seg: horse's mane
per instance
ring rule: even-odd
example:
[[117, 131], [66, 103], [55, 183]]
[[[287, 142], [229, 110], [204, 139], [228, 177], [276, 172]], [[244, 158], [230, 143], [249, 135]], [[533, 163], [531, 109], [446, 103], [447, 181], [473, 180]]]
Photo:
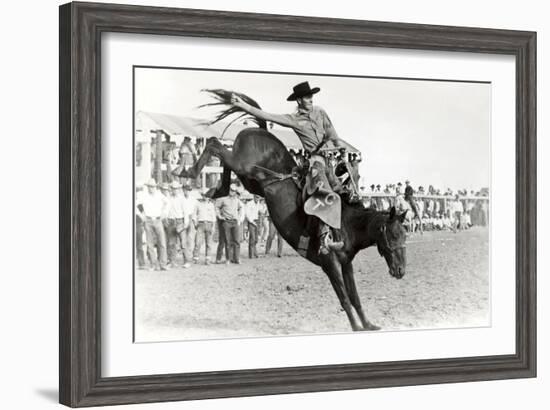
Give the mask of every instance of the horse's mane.
[[211, 95], [217, 102], [209, 103], [201, 105], [198, 108], [213, 106], [220, 106], [223, 108], [212, 121], [205, 121], [205, 125], [211, 125], [235, 114], [240, 114], [233, 119], [232, 119], [224, 129], [221, 135], [222, 137], [230, 126], [240, 119], [246, 119], [252, 121], [260, 128], [267, 130], [267, 126], [266, 121], [255, 117], [238, 107], [234, 106], [231, 102], [231, 98], [233, 94], [239, 97], [248, 104], [259, 109], [262, 109], [255, 100], [242, 93], [229, 90], [219, 89], [203, 89], [202, 91]]
[[[296, 164], [290, 155], [287, 149], [281, 140], [267, 130], [267, 125], [265, 120], [257, 118], [231, 103], [231, 98], [233, 93], [252, 106], [261, 109], [260, 105], [252, 98], [242, 93], [223, 89], [202, 89], [217, 101], [197, 107], [221, 106], [223, 108], [213, 120], [205, 122], [206, 125], [211, 125], [231, 116], [237, 114], [224, 129], [221, 136], [225, 133], [230, 126], [240, 119], [244, 118], [256, 124], [258, 128], [251, 127], [241, 131], [239, 135], [245, 135], [250, 132], [255, 133], [254, 144], [259, 145], [259, 152], [269, 152], [272, 156], [270, 159], [269, 169], [276, 169], [280, 172], [289, 173]], [[281, 149], [273, 151], [273, 147], [272, 142]], [[264, 138], [257, 138], [260, 134]], [[281, 167], [285, 168], [284, 171]]]

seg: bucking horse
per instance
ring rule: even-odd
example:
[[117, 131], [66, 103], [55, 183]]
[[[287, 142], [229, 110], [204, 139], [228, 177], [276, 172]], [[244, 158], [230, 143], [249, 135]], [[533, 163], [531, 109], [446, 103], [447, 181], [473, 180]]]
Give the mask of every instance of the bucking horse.
[[[385, 259], [391, 276], [400, 280], [405, 274], [406, 264], [406, 235], [403, 223], [406, 213], [398, 214], [393, 206], [388, 212], [364, 208], [361, 204], [342, 201], [341, 226], [340, 234], [345, 245], [343, 249], [325, 254], [318, 252], [319, 242], [315, 217], [305, 214], [303, 193], [293, 177], [297, 165], [285, 146], [277, 137], [268, 131], [266, 122], [256, 118], [248, 118], [258, 126], [244, 129], [237, 134], [231, 151], [215, 137], [209, 138], [201, 155], [191, 168], [173, 171], [180, 177], [196, 178], [212, 156], [218, 157], [224, 166], [221, 184], [214, 194], [214, 198], [228, 195], [232, 171], [250, 193], [264, 197], [271, 218], [277, 230], [289, 245], [297, 251], [301, 245], [301, 238], [310, 237], [307, 250], [301, 249], [301, 255], [322, 269], [328, 277], [353, 330], [377, 330], [381, 328], [368, 320], [360, 300], [354, 277], [353, 260], [359, 251], [376, 245], [380, 255]], [[251, 105], [260, 108], [257, 102], [244, 94], [221, 89], [204, 90], [217, 100], [204, 106], [220, 106], [224, 109], [208, 124], [212, 124], [231, 116], [236, 115], [228, 127], [237, 120], [249, 115], [231, 104], [231, 97], [234, 93]]]

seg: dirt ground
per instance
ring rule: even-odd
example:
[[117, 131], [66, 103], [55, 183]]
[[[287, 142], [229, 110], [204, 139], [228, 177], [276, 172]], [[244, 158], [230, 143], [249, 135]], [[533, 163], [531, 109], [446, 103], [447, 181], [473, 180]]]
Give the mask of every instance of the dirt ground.
[[[327, 278], [320, 269], [298, 255], [286, 244], [281, 259], [273, 255], [253, 260], [247, 259], [247, 243], [242, 243], [242, 265], [195, 265], [188, 269], [177, 269], [163, 272], [137, 270], [135, 277], [135, 326], [137, 342], [299, 334], [349, 332], [349, 323]], [[368, 318], [384, 330], [399, 330], [490, 326], [490, 286], [488, 229], [476, 227], [464, 232], [429, 232], [412, 235], [407, 242], [407, 273], [403, 279], [398, 280], [390, 276], [384, 260], [378, 254], [375, 248], [370, 248], [359, 253], [354, 262], [358, 290]]]

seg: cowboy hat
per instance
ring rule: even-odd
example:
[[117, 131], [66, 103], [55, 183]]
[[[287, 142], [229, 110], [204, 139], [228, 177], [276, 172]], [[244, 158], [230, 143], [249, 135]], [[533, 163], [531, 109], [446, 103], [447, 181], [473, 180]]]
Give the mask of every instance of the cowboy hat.
[[170, 184], [170, 188], [173, 189], [178, 189], [182, 187], [182, 185], [177, 181], [175, 180]]
[[310, 88], [310, 86], [308, 82], [304, 82], [300, 83], [293, 87], [293, 92], [288, 98], [287, 96], [287, 101], [295, 101], [296, 99], [315, 94], [320, 91], [319, 87]]
[[161, 184], [160, 189], [163, 190], [168, 190], [170, 189], [170, 185], [166, 182], [165, 182]]

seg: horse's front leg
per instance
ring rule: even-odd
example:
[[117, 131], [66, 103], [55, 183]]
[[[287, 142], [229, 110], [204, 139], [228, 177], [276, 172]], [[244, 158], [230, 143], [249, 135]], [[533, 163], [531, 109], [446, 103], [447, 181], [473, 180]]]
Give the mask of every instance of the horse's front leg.
[[363, 330], [378, 330], [381, 328], [373, 324], [367, 319], [365, 314], [362, 308], [359, 296], [357, 290], [355, 281], [354, 276], [353, 266], [351, 262], [347, 262], [342, 264], [342, 272], [345, 286], [350, 299], [351, 303], [355, 309], [360, 319], [363, 326]]
[[352, 328], [352, 330], [357, 331], [362, 330], [362, 328], [357, 321], [353, 313], [351, 302], [341, 278], [340, 275], [338, 263], [335, 259], [334, 255], [328, 255], [325, 262], [322, 265], [322, 269], [327, 275], [335, 292], [336, 293], [341, 305], [345, 312]]

